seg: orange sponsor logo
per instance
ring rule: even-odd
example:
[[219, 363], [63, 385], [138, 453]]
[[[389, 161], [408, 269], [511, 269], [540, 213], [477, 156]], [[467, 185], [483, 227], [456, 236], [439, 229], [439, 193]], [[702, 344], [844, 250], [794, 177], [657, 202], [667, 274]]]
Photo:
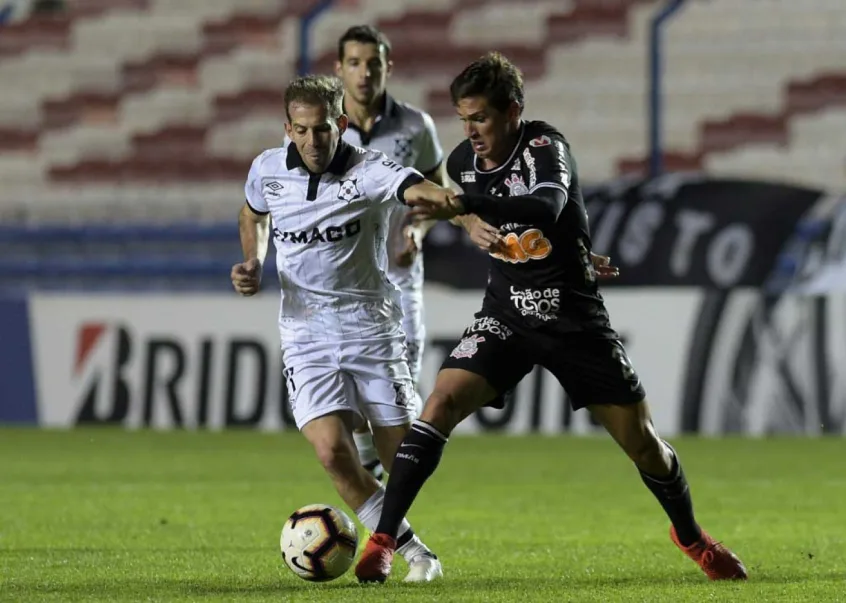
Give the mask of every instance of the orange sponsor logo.
[[530, 260], [538, 260], [546, 258], [552, 252], [552, 245], [539, 229], [528, 229], [519, 236], [515, 233], [509, 233], [505, 238], [501, 251], [489, 254], [500, 260], [511, 263], [524, 263]]

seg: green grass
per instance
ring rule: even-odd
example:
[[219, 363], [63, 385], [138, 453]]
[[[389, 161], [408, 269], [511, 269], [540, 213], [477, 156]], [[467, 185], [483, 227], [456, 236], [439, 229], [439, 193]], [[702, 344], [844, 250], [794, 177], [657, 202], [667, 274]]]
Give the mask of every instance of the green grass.
[[446, 579], [433, 585], [404, 585], [402, 561], [386, 586], [358, 586], [351, 572], [334, 582], [316, 585], [299, 580], [282, 565], [277, 539], [286, 514], [305, 503], [340, 503], [300, 434], [131, 432], [105, 430], [62, 432], [0, 429], [0, 601], [430, 601], [541, 602], [576, 601], [846, 601], [844, 549], [846, 542], [846, 441], [837, 439], [675, 440], [690, 479], [700, 522], [744, 558], [752, 578], [745, 584], [712, 584], [669, 542], [665, 516], [626, 460], [606, 438], [453, 438], [437, 475], [430, 481], [411, 513], [412, 525], [444, 561]]

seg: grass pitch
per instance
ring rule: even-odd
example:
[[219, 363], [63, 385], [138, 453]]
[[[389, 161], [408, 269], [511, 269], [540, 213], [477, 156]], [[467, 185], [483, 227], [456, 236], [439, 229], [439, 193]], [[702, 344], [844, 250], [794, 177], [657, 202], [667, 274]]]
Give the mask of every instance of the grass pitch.
[[454, 437], [439, 468], [409, 516], [416, 530], [442, 558], [447, 578], [430, 585], [403, 585], [404, 563], [397, 560], [394, 577], [384, 586], [358, 586], [351, 572], [334, 582], [316, 585], [299, 580], [283, 565], [278, 548], [279, 531], [287, 514], [305, 503], [340, 503], [300, 434], [132, 432], [93, 430], [58, 432], [0, 429], [0, 601], [368, 601], [602, 602], [623, 601], [846, 601], [846, 441], [840, 439], [674, 440], [688, 473], [700, 522], [741, 556], [751, 573], [748, 584], [711, 583], [668, 541], [668, 521], [627, 460], [607, 438]]

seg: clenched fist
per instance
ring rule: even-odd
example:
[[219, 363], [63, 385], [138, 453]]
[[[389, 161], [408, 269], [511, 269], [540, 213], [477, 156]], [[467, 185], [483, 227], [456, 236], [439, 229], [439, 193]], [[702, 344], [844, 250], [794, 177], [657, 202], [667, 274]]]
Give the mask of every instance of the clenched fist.
[[234, 265], [231, 271], [231, 278], [233, 286], [237, 293], [243, 296], [251, 296], [255, 294], [259, 291], [262, 273], [262, 265], [256, 258]]

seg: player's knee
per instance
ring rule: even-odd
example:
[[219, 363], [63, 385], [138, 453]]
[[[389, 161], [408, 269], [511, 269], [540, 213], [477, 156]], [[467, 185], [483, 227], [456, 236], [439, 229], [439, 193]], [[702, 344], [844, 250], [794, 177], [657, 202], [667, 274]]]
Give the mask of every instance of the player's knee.
[[657, 462], [661, 462], [665, 455], [663, 443], [652, 428], [650, 424], [644, 424], [636, 427], [628, 432], [622, 444], [626, 453], [635, 464], [642, 467], [649, 466], [654, 466]]
[[354, 452], [350, 446], [346, 442], [338, 440], [325, 440], [320, 442], [315, 443], [314, 447], [318, 460], [327, 472], [334, 475], [349, 473], [356, 468], [356, 460]]
[[452, 430], [462, 419], [462, 406], [458, 398], [453, 392], [445, 390], [435, 390], [430, 395], [426, 402], [420, 418], [436, 427], [444, 434], [449, 434]]

